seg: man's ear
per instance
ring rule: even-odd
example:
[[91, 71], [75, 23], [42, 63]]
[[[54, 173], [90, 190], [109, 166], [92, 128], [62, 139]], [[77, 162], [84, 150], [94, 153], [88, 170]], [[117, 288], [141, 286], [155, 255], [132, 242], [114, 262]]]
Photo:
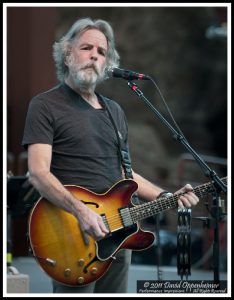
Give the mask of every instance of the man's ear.
[[70, 57], [66, 55], [64, 59], [64, 63], [67, 67], [69, 65], [69, 61]]
[[67, 67], [70, 63], [71, 57], [71, 53], [72, 49], [71, 45], [66, 45], [66, 50], [65, 54], [66, 52], [64, 60], [64, 63]]
[[71, 54], [69, 53], [68, 55], [67, 53], [64, 59], [64, 64], [67, 66], [69, 66], [71, 61]]

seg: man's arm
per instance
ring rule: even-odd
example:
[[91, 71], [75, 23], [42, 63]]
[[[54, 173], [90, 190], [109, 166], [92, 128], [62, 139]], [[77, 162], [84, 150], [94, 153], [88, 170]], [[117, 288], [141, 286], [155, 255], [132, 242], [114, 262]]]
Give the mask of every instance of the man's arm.
[[74, 215], [79, 221], [80, 227], [83, 232], [92, 236], [96, 240], [101, 238], [105, 236], [108, 231], [105, 226], [103, 222], [101, 217], [86, 206], [83, 202], [76, 199], [61, 183], [50, 171], [51, 160], [52, 154], [52, 146], [47, 144], [32, 144], [28, 146], [28, 157], [29, 179], [30, 183], [36, 188], [41, 195], [43, 197], [50, 201], [55, 205], [61, 208]]
[[[137, 182], [138, 186], [138, 188], [137, 192], [140, 197], [149, 201], [155, 200], [159, 195], [160, 193], [164, 191], [163, 189], [153, 184], [152, 183], [133, 171], [133, 179]], [[185, 192], [185, 194], [178, 199], [178, 206], [182, 208], [185, 206], [185, 207], [189, 208], [197, 204], [199, 201], [198, 197], [192, 192], [193, 188], [190, 184], [186, 184], [184, 187], [175, 192], [175, 194], [181, 192]]]
[[137, 182], [138, 186], [138, 188], [137, 192], [139, 196], [146, 200], [151, 201], [155, 200], [158, 195], [165, 190], [155, 185], [140, 175], [134, 172], [132, 172], [133, 176], [133, 179]]

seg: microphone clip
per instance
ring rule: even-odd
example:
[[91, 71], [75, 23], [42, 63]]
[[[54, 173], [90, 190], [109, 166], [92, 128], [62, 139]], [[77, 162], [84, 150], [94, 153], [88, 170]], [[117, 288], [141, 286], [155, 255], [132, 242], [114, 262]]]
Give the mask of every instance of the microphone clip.
[[134, 82], [130, 81], [128, 81], [128, 85], [131, 89], [132, 90], [136, 93], [137, 93], [137, 94], [140, 98], [143, 94], [143, 93], [137, 86]]

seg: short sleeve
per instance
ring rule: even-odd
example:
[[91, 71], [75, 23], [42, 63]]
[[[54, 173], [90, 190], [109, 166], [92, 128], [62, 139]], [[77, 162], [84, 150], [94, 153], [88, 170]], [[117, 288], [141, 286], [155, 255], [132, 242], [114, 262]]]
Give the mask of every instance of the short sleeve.
[[29, 144], [39, 143], [48, 144], [52, 144], [53, 142], [54, 131], [53, 124], [53, 119], [52, 115], [47, 106], [44, 99], [39, 97], [35, 97], [30, 102], [26, 118], [22, 144], [26, 150]]

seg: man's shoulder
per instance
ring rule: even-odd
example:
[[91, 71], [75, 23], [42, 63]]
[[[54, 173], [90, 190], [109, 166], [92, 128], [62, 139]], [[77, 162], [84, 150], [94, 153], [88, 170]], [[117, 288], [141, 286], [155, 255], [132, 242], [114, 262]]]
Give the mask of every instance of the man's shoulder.
[[37, 101], [48, 99], [54, 99], [56, 96], [61, 95], [62, 90], [62, 86], [61, 85], [57, 85], [55, 86], [50, 89], [39, 93], [32, 98], [32, 100]]

